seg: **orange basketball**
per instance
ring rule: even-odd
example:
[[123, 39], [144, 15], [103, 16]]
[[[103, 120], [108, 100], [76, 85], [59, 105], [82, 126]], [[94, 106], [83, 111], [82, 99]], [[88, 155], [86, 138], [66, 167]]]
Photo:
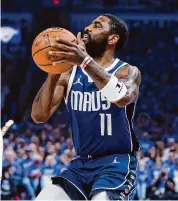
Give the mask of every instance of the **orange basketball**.
[[[35, 39], [32, 45], [32, 56], [37, 66], [44, 71], [48, 73], [59, 74], [64, 72], [71, 68], [73, 66], [72, 64], [67, 62], [59, 64], [56, 64], [54, 67], [52, 64], [55, 60], [54, 56], [49, 55], [48, 52], [55, 49], [50, 46], [50, 45], [55, 39], [56, 37], [60, 37], [64, 39], [72, 42], [77, 43], [77, 40], [75, 36], [69, 31], [65, 29], [57, 27], [53, 28], [51, 28], [47, 29], [39, 34]], [[50, 61], [49, 59], [50, 57]]]

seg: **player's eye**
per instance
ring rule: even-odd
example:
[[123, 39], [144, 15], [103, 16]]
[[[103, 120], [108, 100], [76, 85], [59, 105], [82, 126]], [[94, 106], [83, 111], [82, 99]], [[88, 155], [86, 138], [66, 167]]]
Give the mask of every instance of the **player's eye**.
[[99, 23], [94, 23], [93, 26], [95, 28], [102, 28], [102, 25]]

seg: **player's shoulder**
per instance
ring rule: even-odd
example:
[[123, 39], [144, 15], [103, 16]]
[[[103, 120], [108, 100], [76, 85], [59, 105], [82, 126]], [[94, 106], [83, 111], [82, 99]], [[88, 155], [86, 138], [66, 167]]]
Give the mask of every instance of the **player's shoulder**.
[[124, 72], [128, 74], [129, 72], [133, 72], [136, 71], [141, 73], [138, 67], [130, 64], [129, 63], [125, 63], [125, 65], [121, 68], [118, 69], [118, 72]]

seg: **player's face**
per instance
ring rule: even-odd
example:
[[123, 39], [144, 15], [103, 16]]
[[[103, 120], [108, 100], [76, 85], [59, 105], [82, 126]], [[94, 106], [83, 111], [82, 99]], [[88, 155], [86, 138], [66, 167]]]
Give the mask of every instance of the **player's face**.
[[101, 57], [102, 55], [105, 51], [107, 47], [108, 43], [108, 38], [110, 30], [109, 21], [110, 21], [107, 17], [103, 16], [100, 16], [91, 23], [93, 24], [91, 24], [85, 28], [85, 30], [82, 34], [82, 39], [84, 42], [86, 46], [86, 49], [89, 55], [93, 57]]

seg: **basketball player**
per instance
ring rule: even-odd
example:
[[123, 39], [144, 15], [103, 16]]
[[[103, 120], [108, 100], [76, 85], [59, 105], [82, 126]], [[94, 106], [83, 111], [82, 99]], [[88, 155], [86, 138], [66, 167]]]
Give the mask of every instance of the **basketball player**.
[[35, 98], [32, 108], [32, 118], [37, 123], [45, 122], [52, 116], [59, 106], [62, 99], [64, 98], [70, 114], [73, 142], [78, 157], [72, 161], [68, 170], [63, 171], [60, 177], [52, 178], [53, 185], [45, 187], [38, 196], [36, 200], [82, 200], [86, 199], [97, 200], [129, 200], [133, 199], [136, 188], [136, 179], [137, 161], [136, 152], [140, 148], [132, 127], [132, 119], [138, 97], [141, 74], [137, 67], [131, 65], [115, 57], [115, 52], [122, 49], [128, 38], [128, 29], [126, 24], [119, 18], [110, 14], [104, 14], [93, 21], [83, 32], [77, 35], [78, 45], [58, 38], [51, 46], [56, 48], [56, 51], [50, 51], [49, 54], [57, 59], [55, 63], [69, 62], [75, 65], [71, 70], [60, 75], [55, 75], [49, 74], [45, 82]]

